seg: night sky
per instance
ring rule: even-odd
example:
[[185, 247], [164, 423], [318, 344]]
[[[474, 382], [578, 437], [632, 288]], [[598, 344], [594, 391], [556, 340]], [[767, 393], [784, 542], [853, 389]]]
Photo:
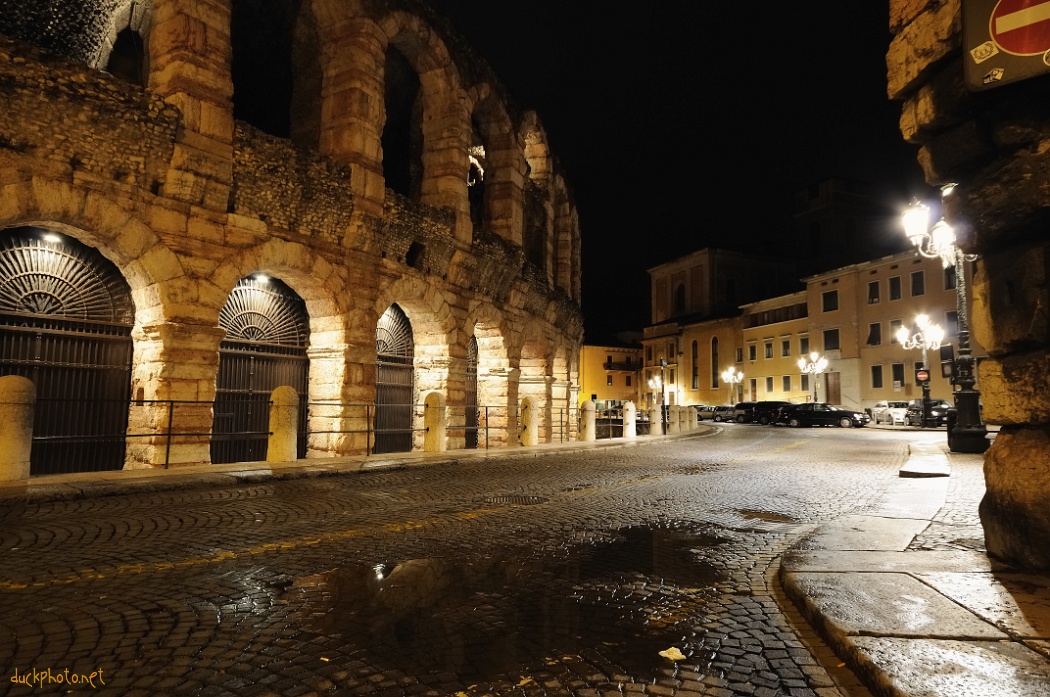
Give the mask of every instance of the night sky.
[[800, 3], [602, 3], [585, 0], [536, 0], [518, 4], [477, 0], [433, 0], [437, 7], [488, 61], [521, 108], [536, 110], [548, 131], [550, 145], [576, 197], [583, 237], [583, 304], [587, 342], [595, 342], [621, 330], [639, 330], [648, 323], [649, 287], [646, 269], [702, 247], [753, 240], [758, 248], [771, 235], [784, 237], [789, 213], [788, 197], [831, 175], [871, 181], [885, 191], [888, 205], [902, 205], [915, 195], [929, 195], [916, 160], [916, 148], [904, 142], [897, 126], [901, 106], [887, 99], [885, 57], [889, 39], [887, 2], [822, 0]]

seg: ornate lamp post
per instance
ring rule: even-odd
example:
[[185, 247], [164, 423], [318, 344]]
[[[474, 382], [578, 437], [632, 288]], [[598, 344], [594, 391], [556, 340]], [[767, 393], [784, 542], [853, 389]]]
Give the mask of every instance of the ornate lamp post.
[[731, 367], [721, 373], [722, 380], [729, 386], [730, 394], [730, 402], [731, 404], [736, 402], [735, 395], [736, 397], [737, 385], [744, 379], [744, 372], [737, 372], [735, 367]]
[[810, 353], [808, 362], [805, 357], [799, 359], [798, 365], [803, 374], [811, 374], [813, 377], [813, 402], [817, 402], [817, 377], [827, 369], [828, 365], [828, 360], [815, 351]]
[[[927, 350], [939, 349], [944, 336], [944, 330], [930, 321], [928, 316], [924, 314], [919, 314], [914, 321], [919, 330], [912, 335], [907, 327], [901, 327], [897, 332], [896, 337], [901, 346], [906, 350], [921, 349], [923, 365], [928, 374], [930, 368], [927, 357]], [[925, 428], [930, 425], [930, 398], [929, 377], [922, 382], [923, 415], [922, 424]]]
[[[980, 393], [975, 389], [974, 360], [970, 350], [965, 283], [966, 262], [976, 260], [978, 256], [963, 253], [957, 246], [954, 230], [943, 218], [929, 229], [929, 208], [920, 202], [914, 202], [903, 215], [903, 224], [906, 235], [922, 256], [929, 258], [940, 258], [944, 268], [954, 267], [957, 303], [959, 351], [956, 357], [953, 382], [958, 388], [954, 393], [957, 420], [949, 435], [949, 447], [953, 452], [982, 453], [988, 448], [987, 431], [981, 419], [979, 403]], [[950, 184], [942, 187], [942, 198], [947, 197], [955, 186]]]

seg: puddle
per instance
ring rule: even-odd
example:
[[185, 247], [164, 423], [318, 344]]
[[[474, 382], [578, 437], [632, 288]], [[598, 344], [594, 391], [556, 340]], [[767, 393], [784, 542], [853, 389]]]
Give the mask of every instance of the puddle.
[[796, 519], [780, 514], [766, 511], [750, 510], [745, 509], [738, 512], [746, 519], [756, 519], [769, 522], [784, 523], [797, 523]]
[[341, 568], [326, 573], [297, 579], [288, 592], [289, 598], [300, 601], [308, 631], [342, 641], [341, 651], [367, 656], [367, 662], [380, 669], [414, 675], [423, 683], [448, 684], [452, 676], [462, 684], [521, 680], [521, 676], [582, 662], [592, 667], [608, 666], [606, 673], [624, 672], [645, 678], [673, 666], [657, 653], [676, 645], [694, 665], [704, 661], [693, 655], [687, 639], [701, 622], [721, 574], [700, 560], [699, 550], [723, 541], [717, 537], [679, 529], [626, 528], [568, 558], [506, 559], [491, 557], [437, 557]]

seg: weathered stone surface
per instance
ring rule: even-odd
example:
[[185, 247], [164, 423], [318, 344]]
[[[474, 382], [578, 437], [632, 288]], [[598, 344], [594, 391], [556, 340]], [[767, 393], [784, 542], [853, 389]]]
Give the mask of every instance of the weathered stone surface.
[[1046, 345], [1050, 340], [1050, 289], [1047, 284], [1048, 247], [1042, 244], [993, 251], [983, 256], [980, 271], [974, 280], [974, 320], [972, 327], [974, 338], [993, 356], [1014, 350], [1023, 351], [1029, 347]]
[[981, 388], [981, 397], [984, 418], [994, 423], [1006, 425], [1050, 424], [1050, 357], [1042, 349], [1023, 354], [1011, 354], [1002, 358], [989, 358], [980, 363], [978, 372]]
[[985, 531], [987, 548], [991, 554], [1018, 561], [1024, 566], [1040, 569], [1050, 569], [1050, 539], [1046, 531], [1050, 530], [1050, 430], [1029, 428], [1016, 429], [1004, 427], [986, 454], [985, 473], [987, 492], [980, 506], [981, 521]]

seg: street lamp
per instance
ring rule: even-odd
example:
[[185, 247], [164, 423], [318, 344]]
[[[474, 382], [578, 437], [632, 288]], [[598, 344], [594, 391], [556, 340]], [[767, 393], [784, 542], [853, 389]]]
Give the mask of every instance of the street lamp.
[[799, 359], [798, 365], [802, 373], [813, 375], [813, 402], [817, 402], [817, 377], [827, 369], [828, 365], [827, 359], [819, 355], [816, 351], [810, 353], [808, 362], [805, 357]]
[[939, 349], [944, 336], [944, 330], [937, 325], [931, 322], [928, 316], [920, 313], [915, 320], [915, 324], [918, 328], [917, 332], [912, 334], [907, 327], [902, 326], [898, 330], [896, 336], [898, 343], [906, 350], [921, 349], [923, 366], [927, 374], [927, 378], [922, 381], [923, 411], [922, 425], [926, 427], [930, 425], [930, 401], [929, 372], [930, 368], [927, 357], [927, 350]]
[[658, 393], [660, 394], [660, 398], [659, 402], [662, 408], [664, 402], [663, 391], [664, 386], [662, 378], [660, 375], [656, 375], [648, 380], [648, 384], [654, 395]]
[[736, 386], [743, 380], [744, 376], [743, 372], [737, 372], [735, 367], [731, 367], [721, 373], [722, 380], [729, 385], [730, 391], [730, 404], [735, 403], [736, 399], [735, 398], [737, 388]]
[[[955, 232], [943, 218], [929, 229], [929, 208], [920, 202], [914, 202], [902, 216], [905, 234], [922, 256], [929, 258], [940, 258], [944, 268], [954, 267], [957, 305], [959, 350], [955, 362], [953, 382], [958, 388], [954, 393], [957, 418], [954, 428], [948, 433], [949, 449], [954, 452], [981, 453], [988, 449], [987, 431], [980, 414], [979, 393], [975, 388], [974, 360], [970, 350], [965, 283], [966, 262], [976, 261], [977, 256], [963, 253], [956, 244]], [[942, 199], [951, 194], [955, 185], [949, 184], [942, 187]]]

